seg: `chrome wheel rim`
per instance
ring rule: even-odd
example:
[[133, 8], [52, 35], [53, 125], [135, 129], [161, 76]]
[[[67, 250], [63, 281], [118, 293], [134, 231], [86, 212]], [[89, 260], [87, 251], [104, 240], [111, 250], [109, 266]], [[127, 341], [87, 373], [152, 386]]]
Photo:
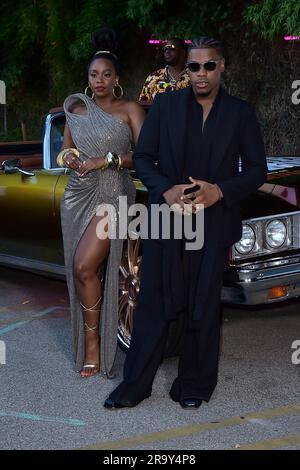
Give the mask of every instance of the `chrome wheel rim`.
[[141, 257], [140, 253], [141, 243], [141, 238], [128, 238], [124, 248], [119, 271], [119, 313], [118, 336], [119, 343], [125, 348], [129, 349], [133, 323], [133, 318], [136, 306], [137, 299], [140, 288], [140, 273]]

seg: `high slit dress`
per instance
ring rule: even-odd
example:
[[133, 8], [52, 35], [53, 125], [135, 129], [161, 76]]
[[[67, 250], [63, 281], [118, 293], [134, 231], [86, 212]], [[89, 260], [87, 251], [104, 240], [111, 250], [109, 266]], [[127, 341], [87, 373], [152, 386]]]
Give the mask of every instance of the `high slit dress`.
[[[127, 196], [127, 202], [128, 206], [135, 202], [135, 188], [128, 169], [114, 170], [110, 168], [104, 170], [93, 170], [84, 177], [80, 177], [72, 170], [61, 204], [61, 217], [67, 282], [70, 300], [72, 339], [75, 361], [75, 368], [79, 371], [84, 365], [84, 335], [83, 314], [74, 283], [73, 262], [78, 244], [90, 222], [97, 213], [97, 208], [102, 204], [108, 204], [116, 210], [108, 212], [113, 219], [117, 237], [110, 240], [110, 247], [103, 278], [99, 329], [100, 339], [100, 374], [108, 378], [114, 377], [113, 368], [117, 345], [119, 278], [119, 269], [122, 253], [124, 238], [118, 238], [119, 218], [119, 196]], [[64, 110], [74, 143], [79, 151], [81, 160], [104, 155], [109, 151], [124, 155], [130, 151], [132, 142], [132, 133], [128, 124], [117, 117], [104, 111], [90, 98], [83, 94], [79, 93], [68, 96], [64, 103]], [[79, 102], [86, 106], [87, 114], [75, 114], [70, 111], [71, 106]], [[123, 212], [121, 216], [128, 217]]]

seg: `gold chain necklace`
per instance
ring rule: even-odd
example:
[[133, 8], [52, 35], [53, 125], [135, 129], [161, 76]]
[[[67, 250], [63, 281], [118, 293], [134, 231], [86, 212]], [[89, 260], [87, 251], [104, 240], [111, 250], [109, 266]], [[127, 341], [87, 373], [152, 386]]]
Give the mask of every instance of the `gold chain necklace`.
[[176, 83], [184, 72], [185, 72], [185, 69], [182, 70], [179, 74], [177, 78], [174, 77], [171, 73], [169, 69], [169, 66], [167, 66], [167, 72], [168, 78], [171, 83]]

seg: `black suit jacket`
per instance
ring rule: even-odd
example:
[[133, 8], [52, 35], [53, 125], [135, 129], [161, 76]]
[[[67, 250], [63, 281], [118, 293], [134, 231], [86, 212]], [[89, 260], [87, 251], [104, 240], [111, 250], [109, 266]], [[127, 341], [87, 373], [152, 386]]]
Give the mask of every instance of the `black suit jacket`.
[[[209, 179], [210, 183], [217, 183], [225, 196], [221, 202], [221, 214], [222, 220], [218, 220], [218, 225], [222, 223], [222, 234], [219, 244], [228, 247], [239, 240], [241, 236], [240, 200], [255, 190], [263, 184], [266, 178], [267, 168], [264, 147], [254, 108], [250, 103], [229, 95], [226, 91], [222, 89], [216, 120]], [[188, 88], [175, 92], [157, 94], [143, 125], [135, 152], [133, 156], [136, 173], [149, 191], [149, 204], [164, 202], [162, 194], [174, 185], [182, 183], [181, 178], [183, 171], [185, 143], [185, 130], [189, 120], [187, 113], [187, 106], [188, 94], [192, 91]], [[242, 172], [239, 173], [239, 159], [242, 163]]]

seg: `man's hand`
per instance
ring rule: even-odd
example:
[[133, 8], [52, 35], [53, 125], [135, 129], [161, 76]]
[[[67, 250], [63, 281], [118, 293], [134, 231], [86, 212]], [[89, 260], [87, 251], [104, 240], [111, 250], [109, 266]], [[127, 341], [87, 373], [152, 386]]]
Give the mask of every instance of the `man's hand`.
[[202, 180], [197, 180], [189, 176], [190, 181], [196, 186], [196, 185], [200, 186], [200, 189], [187, 195], [181, 195], [181, 201], [185, 203], [193, 204], [195, 207], [198, 204], [203, 204], [205, 209], [213, 205], [218, 201], [219, 201], [222, 196], [220, 190], [218, 190], [217, 186], [206, 181]]
[[91, 157], [80, 164], [78, 171], [79, 176], [81, 177], [86, 176], [89, 172], [97, 169], [101, 169], [105, 164], [106, 162], [105, 157]]
[[182, 199], [183, 194], [184, 196], [184, 191], [189, 188], [196, 186], [196, 182], [191, 184], [184, 184], [176, 185], [170, 188], [170, 189], [163, 193], [163, 196], [165, 200], [170, 207], [175, 206], [174, 208], [181, 212], [186, 212], [184, 211], [188, 208], [184, 206], [186, 206], [192, 202], [188, 200], [185, 203]]

